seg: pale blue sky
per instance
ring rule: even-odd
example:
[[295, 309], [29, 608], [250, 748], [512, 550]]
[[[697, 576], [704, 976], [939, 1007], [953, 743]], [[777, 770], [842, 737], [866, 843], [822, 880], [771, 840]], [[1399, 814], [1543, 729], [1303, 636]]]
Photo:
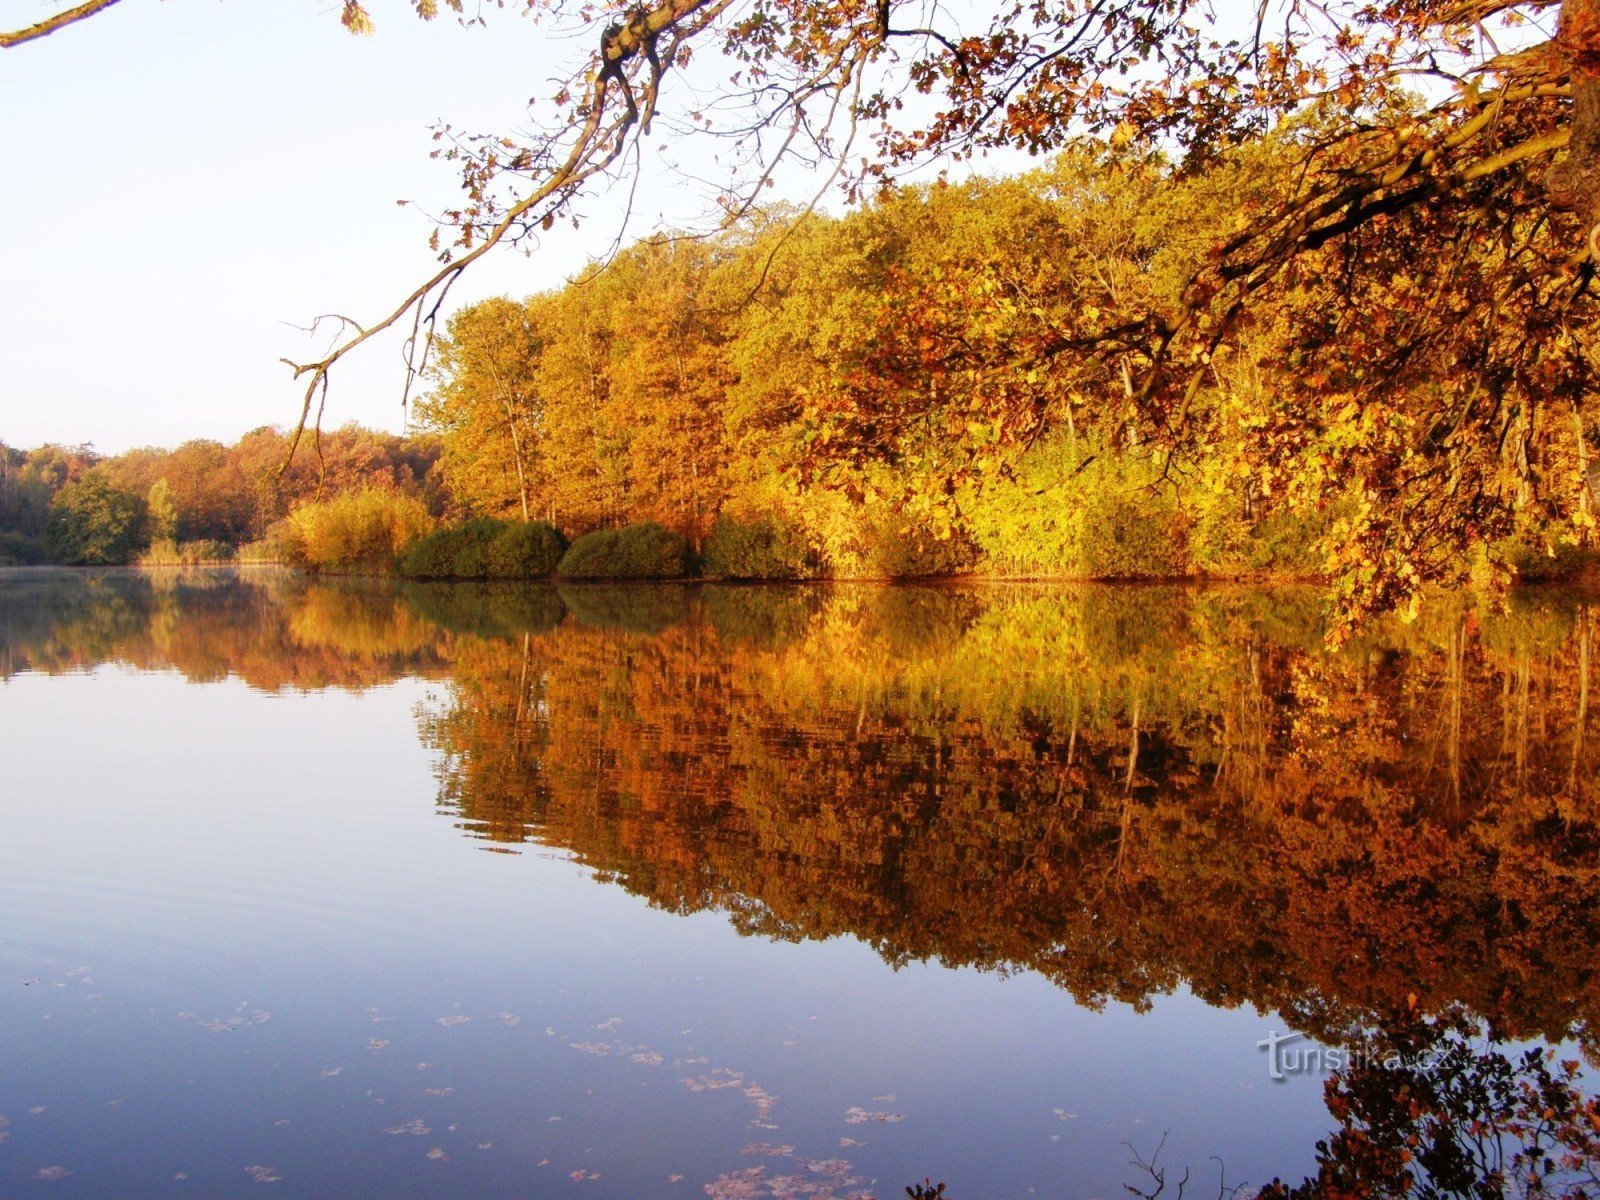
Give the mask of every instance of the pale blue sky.
[[[440, 118], [481, 132], [516, 128], [530, 96], [546, 97], [587, 46], [512, 15], [497, 14], [487, 29], [417, 21], [398, 0], [376, 0], [377, 35], [353, 38], [339, 26], [335, 0], [125, 0], [120, 6], [75, 27], [0, 55], [0, 398], [0, 438], [15, 446], [91, 440], [103, 453], [202, 436], [231, 440], [255, 425], [292, 422], [300, 394], [278, 357], [306, 357], [307, 341], [287, 324], [335, 310], [369, 321], [402, 296], [432, 268], [427, 217], [394, 203], [404, 196], [437, 210], [456, 195], [451, 167], [429, 160], [429, 123]], [[521, 295], [556, 284], [615, 237], [615, 220], [596, 219], [582, 233], [552, 234], [537, 256], [491, 255], [452, 292], [452, 304], [502, 292]], [[375, 344], [335, 375], [327, 420], [401, 429], [399, 338]], [[695, 215], [702, 201], [659, 181], [640, 190], [641, 231], [671, 202], [673, 222]], [[18, 28], [54, 9], [38, 0], [0, 0], [0, 24]]]

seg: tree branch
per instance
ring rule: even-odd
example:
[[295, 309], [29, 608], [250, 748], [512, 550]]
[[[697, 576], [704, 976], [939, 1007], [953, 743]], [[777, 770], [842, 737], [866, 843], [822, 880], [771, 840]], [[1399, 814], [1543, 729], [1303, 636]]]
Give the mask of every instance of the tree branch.
[[85, 2], [23, 29], [9, 32], [0, 32], [0, 48], [11, 48], [49, 35], [67, 26], [81, 21], [115, 5], [121, 0], [87, 0]]

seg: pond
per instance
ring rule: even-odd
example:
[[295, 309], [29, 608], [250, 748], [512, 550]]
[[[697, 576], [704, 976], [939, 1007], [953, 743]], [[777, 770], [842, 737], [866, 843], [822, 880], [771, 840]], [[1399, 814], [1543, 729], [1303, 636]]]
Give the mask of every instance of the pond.
[[1589, 1068], [1600, 1046], [1600, 786], [1590, 692], [1600, 608], [1573, 594], [1438, 599], [1414, 623], [1382, 622], [1339, 650], [1326, 646], [1315, 593], [1237, 588], [522, 586], [317, 582], [275, 571], [158, 573], [0, 571], [0, 1196], [894, 1198], [928, 1176], [956, 1200], [1115, 1200], [1129, 1188], [1204, 1199], [1315, 1175], [1375, 1195], [1420, 1171], [1465, 1190], [1524, 1142], [1548, 1139], [1563, 1183], [1593, 1174]]

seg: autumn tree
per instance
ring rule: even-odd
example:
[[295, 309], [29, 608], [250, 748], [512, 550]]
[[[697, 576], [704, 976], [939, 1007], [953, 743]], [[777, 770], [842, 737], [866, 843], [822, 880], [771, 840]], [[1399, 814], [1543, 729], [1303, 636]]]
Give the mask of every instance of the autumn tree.
[[697, 241], [653, 241], [624, 252], [592, 285], [604, 295], [610, 318], [608, 406], [615, 424], [628, 429], [629, 517], [656, 521], [685, 535], [696, 547], [702, 543], [725, 497], [728, 456], [724, 408], [731, 372], [723, 348], [730, 332], [729, 313], [714, 296], [712, 274], [721, 255], [718, 247]]
[[472, 515], [500, 516], [515, 513], [530, 521], [533, 494], [542, 490], [543, 406], [537, 371], [543, 344], [525, 306], [500, 298], [464, 308], [450, 319], [445, 337], [439, 339], [430, 371], [439, 385], [416, 406], [417, 421], [442, 435], [442, 468], [458, 507]]

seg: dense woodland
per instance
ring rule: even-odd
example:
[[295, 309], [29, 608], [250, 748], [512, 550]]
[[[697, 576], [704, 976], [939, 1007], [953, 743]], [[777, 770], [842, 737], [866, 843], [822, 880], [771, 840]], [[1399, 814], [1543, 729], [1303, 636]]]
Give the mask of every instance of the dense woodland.
[[[1500, 452], [1479, 456], [1466, 474], [1406, 450], [1453, 378], [1420, 352], [1388, 363], [1372, 340], [1401, 341], [1444, 314], [1413, 306], [1421, 272], [1397, 263], [1369, 295], [1336, 301], [1322, 285], [1337, 258], [1306, 262], [1296, 282], [1259, 302], [1235, 347], [1217, 355], [1186, 406], [1181, 433], [1143, 408], [1126, 356], [1105, 353], [1104, 341], [1140, 311], [1180, 315], [1186, 282], [1247, 209], [1270, 193], [1296, 132], [1250, 143], [1202, 172], [1175, 173], [1162, 158], [1102, 145], [1081, 147], [1024, 177], [900, 191], [841, 219], [783, 214], [714, 239], [665, 239], [639, 245], [553, 294], [476, 305], [454, 316], [434, 367], [437, 386], [421, 413], [443, 435], [442, 472], [465, 512], [548, 520], [572, 533], [629, 522], [656, 521], [702, 547], [739, 559], [751, 574], [907, 575], [968, 571], [1015, 575], [1110, 576], [1325, 572], [1359, 585], [1365, 537], [1399, 471], [1419, 504], [1440, 511], [1436, 535], [1410, 545], [1415, 574], [1460, 574], [1470, 557], [1445, 528], [1471, 507], [1477, 551], [1522, 574], [1555, 574], [1575, 567], [1593, 534], [1595, 415], [1575, 404], [1558, 414], [1525, 406], [1508, 415]], [[1330, 370], [1384, 378], [1378, 400], [1326, 396]]]

